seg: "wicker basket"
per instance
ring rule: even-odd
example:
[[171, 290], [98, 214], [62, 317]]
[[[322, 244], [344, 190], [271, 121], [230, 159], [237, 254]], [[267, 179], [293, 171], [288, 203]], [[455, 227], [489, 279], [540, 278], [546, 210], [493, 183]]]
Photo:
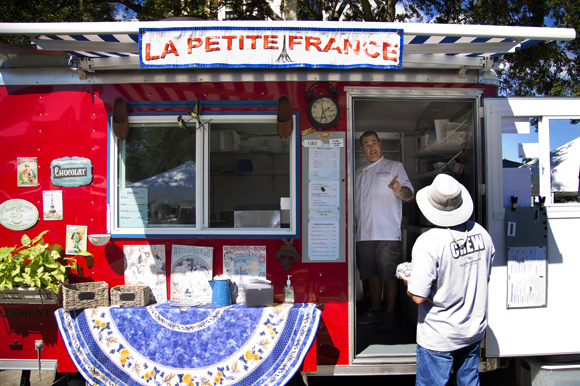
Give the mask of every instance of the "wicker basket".
[[120, 285], [112, 288], [111, 291], [111, 305], [125, 307], [139, 307], [148, 305], [150, 302], [150, 287], [145, 285]]
[[79, 283], [63, 285], [62, 290], [62, 297], [63, 309], [67, 311], [83, 309], [109, 306], [109, 288], [107, 282], [88, 282], [86, 283]]

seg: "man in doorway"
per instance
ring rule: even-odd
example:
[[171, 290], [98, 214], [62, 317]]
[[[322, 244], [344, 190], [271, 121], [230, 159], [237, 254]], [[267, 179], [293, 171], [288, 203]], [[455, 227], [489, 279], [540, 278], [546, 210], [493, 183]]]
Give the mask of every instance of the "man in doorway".
[[[371, 299], [371, 308], [356, 321], [360, 325], [381, 324], [379, 331], [387, 332], [395, 328], [396, 324], [394, 316], [397, 291], [397, 283], [395, 273], [397, 265], [401, 262], [401, 240], [402, 202], [413, 199], [413, 188], [401, 162], [385, 159], [381, 152], [381, 143], [376, 132], [367, 130], [359, 139], [362, 150], [367, 160], [367, 164], [356, 171], [355, 184], [356, 259], [361, 280], [368, 280]], [[383, 291], [386, 305], [386, 312], [382, 311], [382, 298]]]
[[473, 210], [473, 202], [466, 188], [449, 175], [438, 174], [431, 185], [418, 191], [416, 201], [422, 213], [429, 221], [437, 226], [419, 236], [412, 249], [412, 265], [410, 276], [399, 274], [408, 287], [407, 294], [418, 306], [416, 386], [446, 386], [454, 370], [457, 385], [479, 386], [478, 368], [480, 357], [480, 347], [487, 325], [486, 315], [488, 282], [495, 251], [491, 237], [481, 225], [469, 220]]

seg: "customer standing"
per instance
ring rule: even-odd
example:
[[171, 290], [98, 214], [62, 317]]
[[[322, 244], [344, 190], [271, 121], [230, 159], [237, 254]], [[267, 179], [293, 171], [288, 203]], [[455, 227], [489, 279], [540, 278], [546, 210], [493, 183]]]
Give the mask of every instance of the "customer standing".
[[[368, 131], [360, 135], [360, 145], [368, 163], [356, 171], [355, 186], [356, 257], [356, 261], [361, 280], [368, 280], [371, 299], [371, 308], [356, 321], [358, 325], [381, 324], [380, 331], [387, 332], [395, 328], [394, 308], [397, 294], [396, 267], [401, 261], [401, 236], [402, 202], [413, 199], [413, 189], [402, 163], [384, 158], [381, 153], [381, 143], [376, 132]], [[383, 283], [386, 312], [382, 312], [381, 296], [383, 292]]]
[[418, 191], [416, 201], [422, 213], [429, 221], [437, 226], [419, 236], [412, 250], [412, 265], [410, 277], [401, 276], [408, 286], [407, 294], [418, 306], [417, 349], [417, 370], [416, 385], [435, 386], [448, 384], [452, 371], [456, 374], [457, 385], [479, 385], [478, 367], [480, 356], [480, 347], [486, 328], [487, 287], [495, 250], [491, 237], [481, 225], [469, 220], [473, 210], [473, 202], [466, 188], [449, 175], [438, 174], [431, 185]]

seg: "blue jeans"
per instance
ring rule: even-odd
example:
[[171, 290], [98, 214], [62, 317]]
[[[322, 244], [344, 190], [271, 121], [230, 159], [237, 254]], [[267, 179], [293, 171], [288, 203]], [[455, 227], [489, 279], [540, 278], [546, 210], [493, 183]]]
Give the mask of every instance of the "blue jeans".
[[480, 386], [478, 368], [480, 357], [480, 347], [481, 341], [475, 343], [457, 350], [448, 352], [442, 352], [429, 350], [417, 345], [417, 359], [416, 386], [445, 386], [455, 384], [450, 382], [452, 371], [455, 373], [456, 383], [459, 386]]

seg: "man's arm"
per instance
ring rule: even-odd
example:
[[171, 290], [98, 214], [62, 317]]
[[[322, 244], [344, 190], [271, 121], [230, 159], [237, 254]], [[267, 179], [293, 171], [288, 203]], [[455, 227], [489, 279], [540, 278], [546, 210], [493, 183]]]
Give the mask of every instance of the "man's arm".
[[421, 304], [422, 303], [427, 299], [426, 297], [422, 297], [415, 295], [411, 293], [407, 290], [407, 294], [412, 300], [414, 302], [417, 304]]
[[412, 199], [413, 197], [413, 193], [410, 188], [409, 188], [405, 186], [401, 186], [401, 189], [397, 192], [400, 197], [403, 201], [408, 201]]
[[[407, 294], [412, 300], [414, 302], [417, 304], [420, 304], [424, 302], [427, 298], [425, 297], [418, 296], [411, 293], [407, 290]], [[399, 274], [405, 285], [408, 286], [408, 282], [409, 276], [407, 276], [399, 272]]]
[[399, 181], [398, 180], [398, 176], [397, 174], [389, 184], [388, 187], [392, 189], [403, 201], [408, 201], [412, 199], [413, 197], [413, 193], [409, 187], [401, 185]]

